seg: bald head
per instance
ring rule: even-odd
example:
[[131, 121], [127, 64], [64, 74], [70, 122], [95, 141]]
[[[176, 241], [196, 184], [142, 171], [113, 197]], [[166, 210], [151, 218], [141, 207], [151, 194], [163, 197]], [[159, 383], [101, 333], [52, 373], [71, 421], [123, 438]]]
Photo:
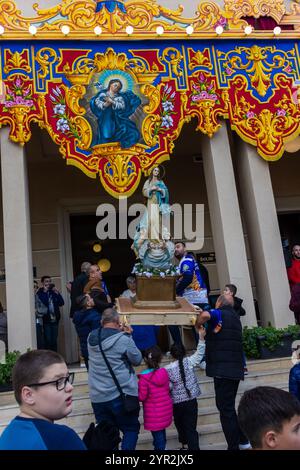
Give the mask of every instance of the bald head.
[[216, 303], [216, 308], [224, 307], [228, 306], [229, 307], [233, 307], [234, 303], [233, 297], [230, 295], [220, 295], [217, 300]]

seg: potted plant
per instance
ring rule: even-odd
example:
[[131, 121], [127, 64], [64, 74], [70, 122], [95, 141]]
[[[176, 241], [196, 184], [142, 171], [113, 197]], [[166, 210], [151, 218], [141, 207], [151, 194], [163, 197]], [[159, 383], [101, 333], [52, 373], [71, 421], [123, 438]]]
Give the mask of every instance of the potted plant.
[[251, 328], [245, 327], [243, 331], [243, 344], [245, 353], [248, 358], [261, 359], [266, 359], [278, 357], [286, 357], [291, 355], [291, 346], [293, 341], [300, 338], [300, 325], [292, 325], [281, 329], [277, 329], [271, 326], [265, 327], [255, 327]]
[[4, 392], [12, 390], [12, 370], [17, 360], [20, 355], [20, 351], [13, 351], [15, 352], [10, 352], [6, 353], [5, 359], [5, 363], [4, 364], [0, 364], [0, 392]]

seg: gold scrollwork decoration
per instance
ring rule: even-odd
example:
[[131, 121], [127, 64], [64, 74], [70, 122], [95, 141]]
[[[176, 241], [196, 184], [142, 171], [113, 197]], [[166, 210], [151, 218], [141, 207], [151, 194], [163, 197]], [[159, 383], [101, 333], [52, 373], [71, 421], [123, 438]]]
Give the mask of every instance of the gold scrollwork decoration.
[[180, 62], [181, 62], [183, 58], [182, 54], [178, 51], [178, 49], [171, 47], [164, 49], [162, 56], [162, 60], [163, 59], [169, 63], [171, 75], [175, 76], [176, 77], [182, 77], [183, 75], [183, 71], [181, 67], [180, 66]]
[[72, 122], [76, 128], [78, 133], [79, 137], [77, 140], [79, 147], [85, 150], [89, 150], [92, 140], [92, 133], [91, 128], [89, 124], [86, 119], [85, 119], [81, 116], [76, 116], [70, 120], [72, 121]]
[[[210, 58], [205, 55], [203, 51], [197, 50], [196, 52], [191, 49], [193, 53], [193, 55], [189, 62], [188, 67], [191, 70], [196, 69], [194, 68], [201, 66], [209, 68], [207, 69], [212, 69], [213, 67]], [[205, 49], [208, 51], [208, 55], [209, 53], [209, 49]]]
[[276, 85], [287, 90], [278, 101], [273, 103], [269, 108], [265, 108], [255, 111], [255, 106], [250, 104], [245, 96], [241, 96], [247, 86], [245, 80], [240, 77], [236, 83], [235, 102], [234, 111], [231, 117], [231, 127], [245, 140], [257, 146], [258, 153], [264, 158], [268, 160], [276, 160], [280, 158], [284, 151], [284, 142], [299, 133], [299, 121], [300, 113], [298, 107], [293, 101], [285, 77], [277, 77], [277, 81]]
[[85, 57], [81, 57], [73, 64], [71, 69], [69, 63], [63, 66], [63, 70], [65, 74], [67, 79], [74, 85], [89, 85], [91, 75], [94, 73], [94, 63], [93, 59]]
[[98, 169], [101, 181], [106, 190], [115, 197], [118, 197], [123, 194], [132, 194], [138, 186], [141, 176], [140, 159], [145, 154], [146, 146], [139, 144], [137, 144], [128, 149], [122, 149], [118, 143], [114, 143], [110, 144], [104, 144], [98, 145], [93, 148], [92, 158], [91, 162], [94, 169]]
[[108, 48], [105, 53], [99, 53], [95, 54], [94, 65], [98, 73], [104, 70], [114, 70], [116, 69], [124, 71], [126, 69], [128, 60], [125, 53], [116, 53], [112, 48]]
[[[92, 0], [62, 0], [58, 5], [48, 8], [39, 8], [38, 4], [34, 4], [35, 16], [24, 17], [16, 4], [16, 0], [0, 0], [0, 23], [4, 27], [6, 39], [23, 39], [32, 37], [28, 29], [30, 25], [35, 25], [38, 29], [36, 37], [43, 39], [60, 39], [64, 36], [61, 30], [62, 26], [69, 26], [70, 30], [67, 39], [95, 39], [94, 27], [100, 26], [101, 30], [98, 39], [105, 40], [113, 38], [132, 39], [140, 38], [159, 39], [156, 30], [157, 26], [162, 26], [165, 31], [164, 37], [187, 38], [186, 27], [192, 25], [194, 30], [193, 37], [204, 37], [208, 34], [215, 33], [215, 26], [221, 22], [225, 27], [227, 37], [239, 37], [248, 23], [241, 18], [248, 16], [270, 16], [278, 22], [284, 17], [287, 9], [283, 0], [225, 0], [224, 9], [215, 1], [200, 1], [194, 17], [184, 17], [184, 9], [181, 5], [175, 10], [159, 5], [155, 0], [132, 0], [115, 2], [113, 10], [106, 8], [105, 3], [96, 11], [96, 2]], [[126, 26], [132, 26], [134, 30], [130, 37], [126, 31]]]
[[86, 88], [82, 85], [74, 85], [69, 89], [66, 88], [66, 102], [68, 106], [74, 114], [79, 115], [84, 115], [86, 112], [85, 108], [80, 106], [79, 104], [79, 100], [82, 99], [86, 92]]
[[[6, 61], [5, 59], [4, 73], [8, 73], [13, 70], [22, 70], [26, 72], [31, 72], [31, 68], [28, 62], [28, 51], [24, 48], [22, 52], [15, 51], [12, 55], [9, 50], [5, 49], [5, 55]], [[27, 58], [22, 57], [25, 54]]]
[[22, 105], [15, 105], [9, 108], [9, 113], [11, 117], [12, 127], [10, 136], [11, 140], [23, 146], [27, 142], [28, 142], [31, 136], [31, 132], [28, 129], [28, 115], [30, 111], [30, 108]]
[[141, 93], [145, 95], [144, 96], [148, 98], [149, 101], [147, 105], [144, 106], [144, 111], [148, 114], [154, 113], [158, 107], [160, 103], [160, 95], [159, 91], [156, 87], [151, 84], [143, 84], [141, 87]]
[[[221, 51], [217, 52], [218, 57], [221, 57], [224, 62], [225, 68], [233, 73], [233, 71], [245, 70], [250, 79], [252, 87], [257, 91], [260, 96], [265, 96], [270, 85], [271, 81], [271, 74], [274, 68], [282, 69], [290, 66], [290, 62], [285, 51], [278, 50], [275, 46], [261, 47], [257, 45], [254, 45], [249, 48], [247, 47], [237, 47], [232, 51], [225, 53]], [[246, 54], [246, 63], [244, 63], [242, 53]], [[271, 62], [268, 61], [268, 52], [270, 55]]]
[[280, 22], [284, 14], [285, 14], [286, 8], [284, 0], [224, 0], [225, 11], [232, 14], [236, 18], [240, 18], [249, 16], [257, 18], [265, 16], [272, 17], [277, 23], [281, 23]]
[[49, 73], [51, 63], [56, 61], [57, 59], [57, 55], [56, 51], [52, 48], [41, 48], [37, 53], [35, 59], [38, 64], [39, 64], [40, 68], [37, 72], [38, 78], [43, 79], [45, 79]]
[[151, 147], [156, 145], [159, 141], [158, 136], [155, 132], [155, 128], [159, 125], [160, 125], [162, 120], [161, 116], [157, 115], [148, 115], [144, 120], [142, 130], [143, 138], [146, 144]]

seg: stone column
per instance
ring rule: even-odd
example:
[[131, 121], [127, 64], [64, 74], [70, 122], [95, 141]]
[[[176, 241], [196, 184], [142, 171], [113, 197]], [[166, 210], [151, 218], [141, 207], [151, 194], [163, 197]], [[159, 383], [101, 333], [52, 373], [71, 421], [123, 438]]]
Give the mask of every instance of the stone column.
[[204, 169], [212, 228], [214, 244], [216, 255], [217, 269], [221, 289], [228, 283], [232, 283], [236, 285], [238, 289], [238, 296], [244, 299], [243, 305], [246, 310], [246, 316], [241, 318], [243, 325], [253, 326], [257, 325], [250, 277], [242, 225], [233, 168], [230, 148], [226, 125], [224, 121], [222, 127], [212, 139], [205, 136], [202, 137], [202, 150]]
[[5, 267], [6, 275], [6, 291], [8, 326], [8, 345], [10, 351], [17, 350], [25, 353], [27, 349], [36, 347], [36, 337], [34, 311], [32, 254], [28, 190], [27, 165], [24, 148], [11, 142], [9, 138], [9, 127], [1, 129], [0, 138], [2, 185], [4, 240]]
[[253, 269], [257, 292], [257, 298], [262, 322], [265, 326], [269, 322], [275, 327], [280, 328], [295, 323], [293, 314], [289, 309], [290, 291], [288, 283], [275, 204], [268, 163], [257, 154], [256, 148], [239, 140], [237, 156], [237, 166], [243, 207], [252, 257]]

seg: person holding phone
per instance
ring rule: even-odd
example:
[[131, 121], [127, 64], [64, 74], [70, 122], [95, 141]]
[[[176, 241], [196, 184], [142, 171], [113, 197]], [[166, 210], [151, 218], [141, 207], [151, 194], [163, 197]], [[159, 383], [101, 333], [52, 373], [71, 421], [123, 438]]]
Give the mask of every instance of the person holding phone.
[[41, 278], [42, 287], [38, 290], [36, 295], [38, 296], [40, 302], [47, 308], [47, 312], [43, 317], [44, 337], [45, 345], [45, 349], [57, 351], [57, 346], [58, 328], [60, 317], [60, 307], [64, 305], [64, 300], [59, 291], [52, 282], [51, 277], [46, 275]]

